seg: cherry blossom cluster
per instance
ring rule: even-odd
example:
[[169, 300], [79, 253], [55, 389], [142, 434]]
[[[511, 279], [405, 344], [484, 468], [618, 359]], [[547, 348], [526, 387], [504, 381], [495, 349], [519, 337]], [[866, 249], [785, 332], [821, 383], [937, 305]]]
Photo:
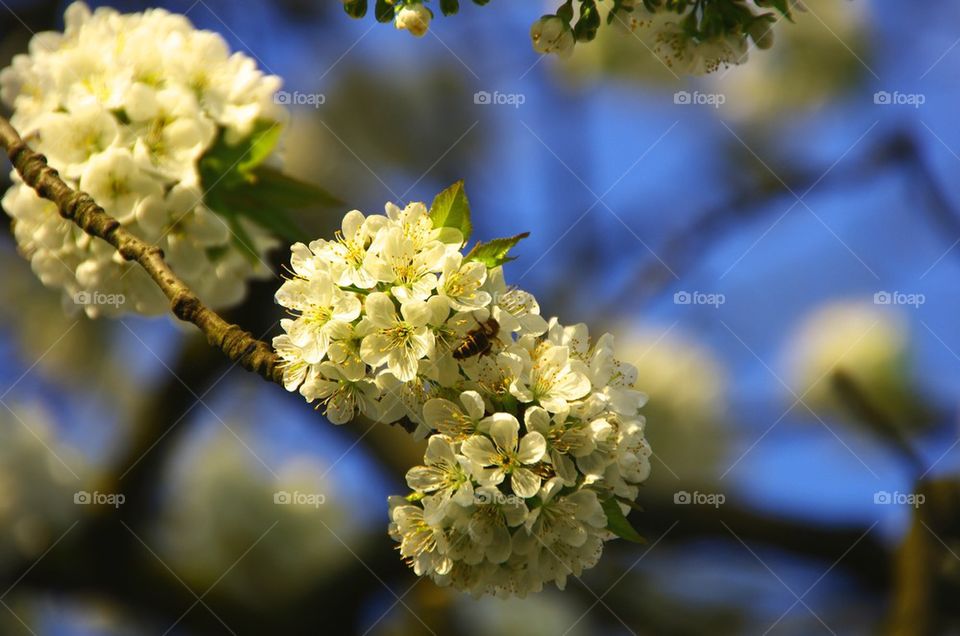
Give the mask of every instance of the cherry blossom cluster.
[[[763, 50], [773, 44], [772, 24], [782, 17], [789, 17], [792, 9], [803, 10], [800, 0], [562, 0], [555, 0], [556, 12], [544, 15], [533, 23], [530, 34], [534, 49], [540, 53], [570, 56], [576, 44], [593, 41], [603, 25], [622, 31], [631, 32], [674, 73], [702, 75], [727, 66], [745, 63], [750, 42]], [[427, 33], [434, 15], [429, 0], [343, 0], [344, 10], [354, 18], [364, 17], [371, 5], [376, 19], [381, 22], [393, 22], [396, 28], [420, 38]], [[445, 17], [459, 12], [460, 0], [433, 0]], [[486, 5], [490, 0], [472, 0], [475, 4]]]
[[794, 0], [577, 0], [579, 6], [575, 13], [573, 0], [567, 0], [554, 13], [543, 16], [531, 27], [531, 37], [536, 51], [567, 56], [572, 52], [576, 44], [593, 40], [600, 26], [605, 23], [621, 31], [631, 32], [674, 73], [699, 75], [709, 73], [726, 66], [746, 62], [750, 39], [759, 48], [769, 48], [773, 41], [771, 26], [779, 17], [766, 9], [772, 8], [787, 16]]
[[[0, 75], [0, 96], [13, 110], [11, 121], [32, 147], [43, 153], [68, 184], [89, 194], [130, 232], [162, 248], [173, 270], [209, 304], [220, 308], [242, 299], [247, 278], [269, 273], [256, 257], [273, 244], [266, 232], [239, 218], [249, 237], [242, 250], [228, 224], [206, 204], [207, 185], [201, 177], [200, 162], [215, 141], [232, 147], [250, 139], [254, 132], [280, 124], [286, 114], [273, 98], [281, 80], [262, 74], [249, 56], [230, 52], [223, 38], [212, 32], [196, 30], [185, 17], [158, 9], [124, 15], [105, 7], [93, 12], [79, 1], [65, 10], [65, 32], [44, 32], [33, 36], [28, 54], [18, 55]], [[144, 271], [125, 262], [107, 242], [87, 235], [59, 216], [53, 203], [41, 199], [13, 173], [14, 185], [3, 198], [3, 207], [13, 219], [18, 244], [45, 285], [63, 288], [65, 300], [79, 303], [90, 316], [133, 311], [150, 314], [164, 311], [166, 301]], [[99, 295], [124, 302], [88, 302]]]
[[284, 361], [285, 386], [324, 408], [329, 421], [343, 424], [360, 415], [382, 423], [401, 423], [429, 440], [424, 463], [406, 474], [411, 495], [391, 498], [391, 534], [400, 544], [400, 552], [417, 574], [474, 594], [525, 595], [552, 581], [559, 585], [597, 563], [604, 542], [623, 532], [618, 525], [649, 472], [650, 449], [644, 437], [643, 394], [635, 389], [636, 369], [616, 359], [610, 334], [592, 340], [585, 325], [566, 326], [543, 318], [533, 295], [506, 285], [502, 269], [507, 243], [482, 244], [463, 254], [464, 233], [418, 202], [402, 208], [387, 203], [385, 216], [348, 212], [335, 239], [293, 245], [289, 277], [275, 297], [292, 315], [272, 344]]
[[711, 3], [681, 3], [676, 7], [658, 6], [651, 8], [652, 3], [641, 0], [621, 0], [611, 14], [610, 23], [621, 29], [635, 33], [647, 47], [673, 72], [682, 74], [703, 75], [728, 66], [742, 64], [747, 60], [750, 39], [757, 48], [768, 49], [773, 43], [772, 25], [777, 19], [774, 14], [763, 11], [757, 3], [745, 0], [713, 2], [712, 5], [729, 4], [728, 9], [717, 11], [715, 16], [709, 15]]
[[[426, 5], [432, 0], [375, 0], [371, 3], [366, 0], [342, 0], [345, 12], [352, 17], [361, 18], [366, 15], [370, 4], [374, 4], [374, 16], [380, 22], [393, 22], [396, 29], [406, 31], [416, 37], [423, 37], [427, 32], [434, 15], [433, 11]], [[459, 0], [436, 0], [443, 15], [453, 15], [459, 11]], [[477, 4], [486, 4], [490, 0], [472, 0]]]

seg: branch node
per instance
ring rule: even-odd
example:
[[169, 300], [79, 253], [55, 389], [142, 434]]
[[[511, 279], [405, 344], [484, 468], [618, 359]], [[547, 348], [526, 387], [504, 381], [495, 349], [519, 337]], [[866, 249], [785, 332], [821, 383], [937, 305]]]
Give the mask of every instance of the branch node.
[[202, 305], [199, 300], [193, 293], [186, 289], [180, 289], [175, 294], [171, 302], [171, 307], [174, 314], [180, 319], [188, 322], [192, 322], [193, 318], [197, 313]]

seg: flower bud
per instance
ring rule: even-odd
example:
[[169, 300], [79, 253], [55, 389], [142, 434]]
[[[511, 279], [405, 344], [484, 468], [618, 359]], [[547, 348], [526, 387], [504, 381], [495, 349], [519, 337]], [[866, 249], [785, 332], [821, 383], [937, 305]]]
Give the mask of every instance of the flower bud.
[[575, 41], [573, 32], [569, 25], [556, 15], [544, 15], [532, 25], [530, 33], [534, 49], [540, 53], [555, 53], [563, 57], [568, 56], [572, 51]]
[[397, 29], [406, 30], [416, 37], [422, 37], [428, 30], [432, 15], [426, 7], [418, 3], [419, 4], [406, 5], [397, 12], [395, 20], [395, 25]]

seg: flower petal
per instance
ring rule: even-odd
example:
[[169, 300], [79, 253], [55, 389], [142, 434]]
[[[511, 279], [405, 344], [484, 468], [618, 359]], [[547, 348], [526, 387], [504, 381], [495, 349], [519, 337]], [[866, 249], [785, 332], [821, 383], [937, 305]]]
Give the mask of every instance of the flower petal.
[[540, 488], [541, 478], [528, 469], [522, 468], [515, 469], [511, 475], [511, 488], [516, 495], [525, 499], [535, 496]]
[[532, 464], [541, 460], [544, 456], [546, 452], [546, 441], [542, 434], [538, 432], [531, 432], [524, 436], [519, 445], [519, 451], [517, 457], [519, 461], [525, 464]]
[[445, 464], [449, 466], [457, 465], [450, 438], [443, 435], [434, 435], [430, 437], [425, 455], [425, 461], [429, 466]]
[[490, 466], [498, 463], [500, 459], [500, 454], [494, 446], [490, 439], [482, 435], [475, 435], [464, 441], [461, 447], [461, 453], [481, 466]]
[[536, 431], [542, 434], [546, 434], [550, 427], [550, 416], [547, 411], [540, 407], [535, 406], [527, 409], [524, 415], [525, 427], [528, 432]]
[[469, 416], [473, 419], [477, 420], [483, 418], [485, 411], [485, 407], [483, 399], [477, 391], [463, 391], [460, 396], [460, 401]]
[[367, 296], [365, 307], [367, 317], [378, 327], [391, 327], [396, 320], [396, 313], [394, 303], [388, 295], [382, 292], [373, 292]]
[[511, 452], [516, 450], [518, 441], [519, 423], [513, 415], [500, 412], [488, 418], [490, 435], [499, 449], [503, 451]]
[[443, 476], [441, 472], [435, 468], [424, 466], [415, 466], [406, 473], [406, 480], [407, 484], [410, 488], [419, 492], [431, 492], [441, 487], [443, 483]]

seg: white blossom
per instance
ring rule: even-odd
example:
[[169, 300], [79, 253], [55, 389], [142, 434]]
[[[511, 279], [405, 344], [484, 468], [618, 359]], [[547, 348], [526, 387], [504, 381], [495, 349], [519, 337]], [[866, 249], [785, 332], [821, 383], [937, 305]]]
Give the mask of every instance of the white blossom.
[[747, 58], [747, 35], [743, 33], [723, 33], [707, 38], [695, 38], [685, 29], [683, 23], [688, 14], [678, 14], [668, 9], [661, 9], [651, 12], [640, 2], [636, 2], [630, 14], [618, 13], [614, 18], [618, 25], [636, 33], [648, 48], [674, 73], [701, 75], [711, 73], [721, 68], [744, 63]]
[[416, 239], [407, 235], [402, 227], [398, 226], [379, 233], [376, 248], [369, 253], [364, 266], [376, 281], [390, 284], [393, 295], [402, 301], [413, 299], [423, 301], [430, 297], [437, 284], [437, 277], [434, 272], [439, 270], [446, 250], [442, 243], [434, 241], [422, 246]]
[[418, 2], [405, 5], [397, 11], [395, 18], [395, 25], [397, 29], [406, 30], [416, 37], [422, 37], [428, 31], [432, 15], [429, 9]]
[[458, 311], [470, 311], [488, 306], [492, 298], [489, 293], [481, 290], [487, 276], [487, 268], [484, 264], [474, 261], [463, 264], [463, 255], [455, 251], [444, 258], [442, 274], [438, 281], [438, 292], [440, 296], [446, 299], [452, 309]]
[[364, 335], [361, 345], [360, 354], [363, 361], [376, 368], [384, 363], [397, 379], [403, 382], [410, 381], [417, 377], [419, 361], [427, 355], [434, 342], [434, 336], [427, 325], [430, 316], [427, 303], [417, 300], [411, 300], [401, 304], [399, 315], [391, 297], [382, 292], [374, 292], [368, 296], [365, 304], [366, 316], [358, 327]]
[[300, 389], [301, 394], [310, 402], [318, 400], [326, 406], [325, 413], [328, 420], [334, 424], [344, 424], [354, 419], [358, 412], [368, 415], [376, 413], [376, 400], [379, 396], [379, 389], [373, 381], [365, 378], [350, 378], [336, 365], [328, 362], [311, 367]]
[[343, 291], [334, 285], [328, 275], [322, 274], [312, 278], [296, 278], [286, 281], [276, 293], [276, 301], [291, 310], [296, 316], [286, 330], [293, 342], [304, 350], [305, 359], [311, 363], [319, 363], [325, 356], [330, 343], [330, 334], [342, 324], [349, 323], [360, 315], [361, 309], [360, 301], [354, 294]]
[[430, 509], [427, 520], [437, 521], [441, 520], [451, 502], [465, 506], [471, 505], [474, 498], [474, 492], [468, 458], [458, 454], [452, 441], [443, 435], [435, 435], [430, 438], [424, 460], [426, 465], [412, 468], [406, 473], [406, 480], [410, 488], [416, 491], [430, 494]]
[[510, 487], [513, 493], [523, 498], [532, 497], [539, 489], [541, 478], [529, 468], [542, 459], [546, 449], [546, 442], [539, 432], [531, 432], [518, 439], [519, 424], [516, 418], [508, 413], [496, 413], [480, 423], [489, 431], [488, 435], [475, 435], [463, 442], [462, 453], [483, 468], [477, 477], [483, 485], [494, 486], [499, 484], [509, 477]]
[[[515, 378], [510, 387], [510, 393], [522, 402], [536, 402], [550, 412], [558, 412], [567, 408], [568, 402], [584, 397], [591, 389], [589, 379], [582, 369], [583, 364], [575, 360], [571, 361], [568, 347], [554, 345], [549, 342], [541, 342], [531, 351], [525, 348], [517, 349], [524, 359], [525, 373]], [[529, 339], [521, 342], [530, 343]]]
[[465, 391], [460, 394], [459, 400], [462, 407], [446, 399], [436, 398], [430, 400], [424, 404], [423, 411], [425, 422], [429, 427], [457, 441], [462, 441], [478, 431], [480, 422], [484, 418], [485, 408], [482, 396], [477, 391]]
[[[32, 147], [43, 153], [69, 186], [85, 191], [130, 232], [164, 250], [173, 270], [209, 305], [218, 309], [240, 301], [248, 279], [270, 275], [261, 258], [264, 252], [275, 244], [261, 228], [240, 218], [239, 223], [253, 245], [242, 249], [225, 221], [207, 207], [198, 164], [220, 135], [234, 145], [249, 139], [256, 125], [280, 125], [287, 115], [272, 97], [281, 84], [279, 78], [262, 74], [247, 55], [231, 52], [220, 35], [195, 29], [186, 18], [158, 8], [126, 15], [109, 8], [91, 9], [77, 1], [66, 9], [64, 33], [45, 32], [34, 35], [27, 54], [16, 56], [10, 66], [0, 71], [0, 96], [13, 112], [11, 121]], [[25, 193], [30, 189], [13, 173], [13, 186], [3, 199], [4, 210], [17, 221], [16, 239], [44, 284], [61, 288], [68, 303], [89, 294], [118, 294], [125, 302], [113, 304], [82, 304], [88, 316], [111, 315], [132, 311], [154, 315], [167, 310], [168, 304], [149, 278], [115, 255], [115, 250], [104, 241], [87, 236], [67, 222], [53, 222], [49, 203]]]
[[534, 49], [541, 53], [555, 53], [563, 58], [572, 54], [575, 42], [574, 34], [568, 23], [558, 16], [548, 15], [537, 20], [531, 27], [530, 34]]
[[649, 472], [650, 449], [644, 437], [643, 396], [634, 386], [636, 370], [616, 357], [611, 335], [592, 338], [586, 325], [566, 326], [543, 318], [533, 294], [507, 286], [501, 266], [491, 267], [463, 253], [464, 238], [459, 229], [436, 227], [424, 203], [411, 203], [403, 207], [387, 204], [383, 216], [349, 211], [336, 238], [291, 247], [290, 278], [275, 297], [295, 318], [280, 321], [284, 332], [274, 340], [287, 388], [324, 407], [327, 418], [337, 424], [362, 416], [381, 423], [400, 423], [428, 442], [423, 464], [407, 471], [408, 496], [390, 498], [391, 534], [414, 573], [477, 595], [525, 596], [554, 581], [558, 586], [597, 562], [604, 542], [611, 539], [604, 504], [634, 500]]

